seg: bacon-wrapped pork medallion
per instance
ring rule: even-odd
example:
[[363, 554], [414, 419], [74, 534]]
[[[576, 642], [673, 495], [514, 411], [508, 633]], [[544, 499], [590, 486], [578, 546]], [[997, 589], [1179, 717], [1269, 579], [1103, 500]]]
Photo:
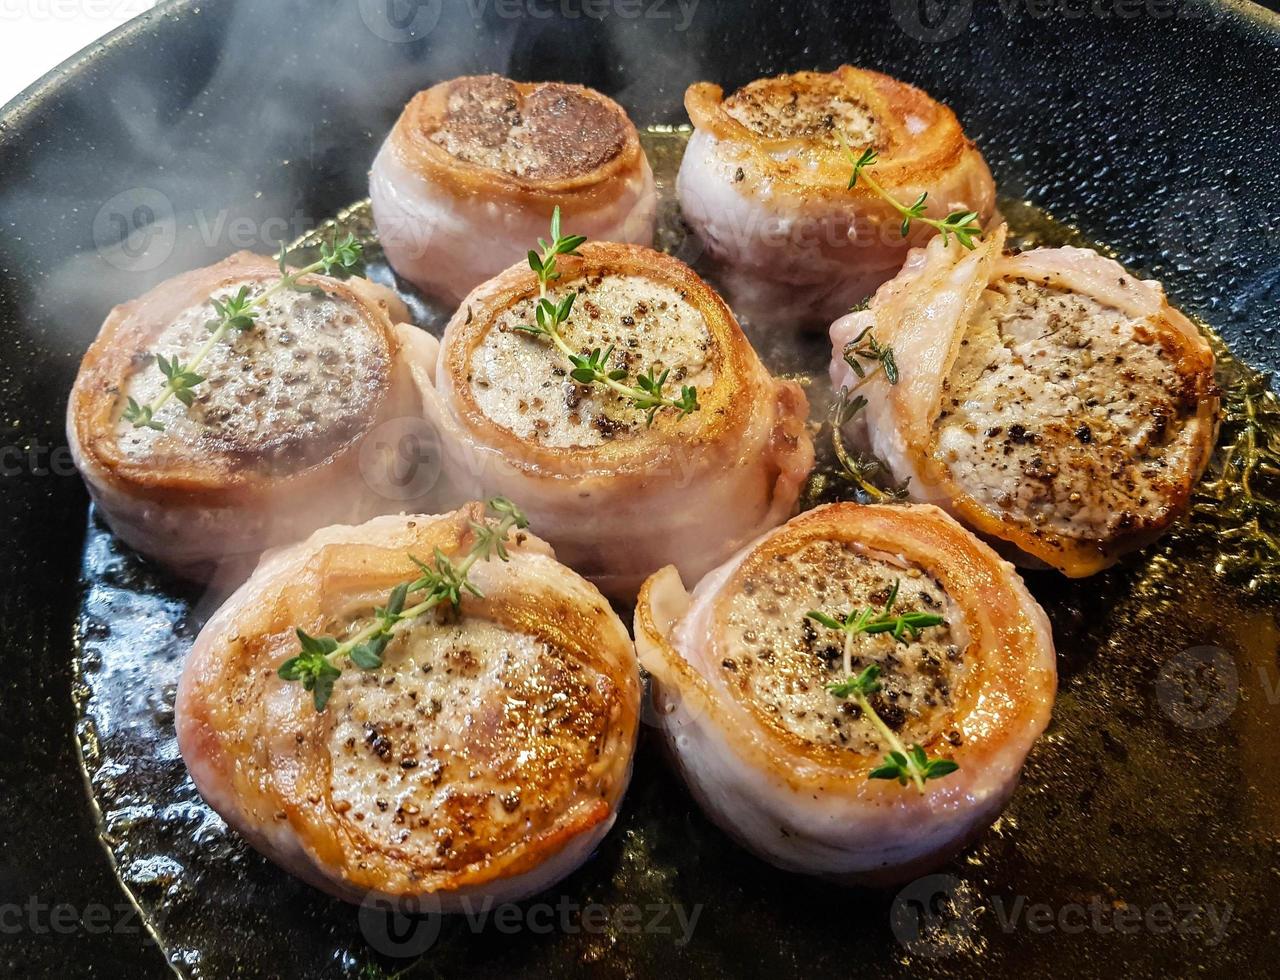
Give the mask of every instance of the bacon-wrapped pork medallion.
[[362, 525], [325, 528], [301, 543], [272, 552], [203, 628], [183, 668], [176, 705], [177, 742], [195, 784], [208, 803], [265, 855], [309, 883], [350, 901], [383, 898], [430, 910], [457, 911], [520, 899], [550, 886], [580, 865], [613, 824], [630, 774], [638, 721], [641, 678], [626, 628], [596, 588], [556, 561], [550, 548], [524, 530], [519, 513], [501, 500], [492, 516], [478, 503], [444, 516], [385, 516]]
[[[720, 297], [683, 263], [649, 248], [560, 238], [557, 226], [536, 271], [523, 262], [479, 287], [464, 301], [445, 331], [437, 365], [416, 358], [425, 411], [439, 430], [450, 474], [468, 497], [499, 493], [519, 500], [562, 559], [614, 598], [632, 599], [644, 577], [668, 562], [697, 577], [752, 538], [789, 517], [813, 459], [812, 443], [805, 429], [808, 403], [799, 385], [774, 379], [763, 366]], [[556, 243], [577, 252], [555, 254]]]
[[695, 129], [682, 161], [677, 186], [683, 215], [704, 245], [732, 308], [751, 323], [774, 328], [822, 329], [896, 273], [910, 248], [934, 233], [923, 222], [915, 221], [905, 239], [901, 230], [902, 216], [863, 180], [849, 188], [853, 157], [871, 149], [877, 154], [872, 178], [884, 191], [909, 205], [927, 191], [924, 215], [939, 218], [951, 213], [973, 211], [984, 221], [995, 211], [994, 183], [984, 160], [951, 111], [918, 89], [877, 72], [843, 66], [831, 73], [802, 72], [754, 81], [725, 98], [721, 87], [704, 81], [688, 88], [684, 102]]
[[634, 126], [621, 107], [597, 91], [580, 86], [550, 82], [520, 83], [496, 75], [457, 77], [417, 94], [408, 104], [374, 161], [369, 190], [380, 240], [395, 271], [428, 293], [452, 303], [520, 258], [544, 230], [557, 204], [580, 233], [604, 240], [650, 245], [654, 232], [656, 193], [652, 173]]
[[781, 868], [844, 882], [887, 883], [919, 874], [942, 862], [992, 821], [1015, 788], [1025, 757], [1050, 718], [1057, 678], [1049, 623], [1012, 566], [940, 510], [927, 505], [865, 506], [844, 502], [808, 511], [745, 548], [687, 593], [675, 568], [665, 568], [646, 581], [637, 604], [635, 630], [638, 654], [653, 677], [656, 712], [675, 763], [706, 813], [741, 844]]
[[422, 500], [384, 494], [402, 460], [363, 444], [369, 433], [386, 421], [420, 414], [420, 401], [405, 362], [408, 313], [393, 292], [365, 280], [312, 274], [286, 281], [272, 260], [241, 252], [217, 264], [177, 276], [112, 311], [86, 353], [70, 397], [66, 429], [74, 457], [96, 503], [113, 530], [130, 546], [192, 578], [210, 577], [222, 563], [250, 561], [267, 547], [294, 541], [327, 524], [415, 507]]
[[[848, 315], [832, 324], [832, 380], [867, 400], [852, 426], [863, 447], [885, 463], [914, 499], [939, 504], [1024, 565], [1055, 568], [1072, 578], [1093, 574], [1162, 533], [1184, 509], [1213, 449], [1220, 406], [1211, 348], [1193, 324], [1169, 304], [1159, 283], [1137, 279], [1116, 262], [1083, 248], [1038, 248], [1019, 254], [1003, 254], [1003, 226], [971, 252], [937, 238], [913, 254], [898, 277], [879, 290], [867, 310]], [[859, 356], [871, 340], [893, 352], [897, 383]], [[848, 359], [859, 363], [867, 377], [858, 379]]]

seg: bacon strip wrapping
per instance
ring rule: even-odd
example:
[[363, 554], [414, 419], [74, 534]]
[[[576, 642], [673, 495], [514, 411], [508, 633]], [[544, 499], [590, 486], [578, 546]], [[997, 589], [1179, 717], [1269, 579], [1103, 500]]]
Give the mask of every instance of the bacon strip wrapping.
[[380, 241], [395, 271], [429, 294], [452, 304], [520, 258], [545, 230], [556, 205], [576, 232], [600, 240], [648, 245], [653, 239], [657, 200], [652, 172], [633, 124], [617, 103], [591, 88], [557, 83], [519, 83], [491, 74], [451, 79], [417, 94], [406, 107], [377, 154], [371, 171], [370, 196]]
[[[648, 248], [589, 242], [576, 256], [560, 256], [556, 298], [566, 290], [578, 290], [570, 341], [584, 351], [613, 344], [634, 375], [645, 369], [643, 361], [631, 357], [634, 345], [659, 345], [665, 367], [675, 369], [699, 358], [698, 391], [699, 409], [686, 417], [663, 409], [648, 426], [643, 415], [597, 387], [576, 385], [567, 378], [567, 360], [544, 339], [524, 336], [514, 328], [532, 320], [531, 302], [537, 295], [537, 280], [527, 265], [517, 264], [470, 294], [445, 329], [438, 364], [416, 357], [414, 370], [428, 420], [438, 431], [449, 474], [461, 496], [506, 495], [518, 501], [561, 558], [615, 599], [631, 600], [645, 577], [668, 562], [698, 576], [768, 527], [789, 517], [814, 459], [806, 424], [808, 403], [798, 383], [774, 379], [758, 359], [722, 299], [683, 263]], [[616, 323], [607, 314], [626, 290], [627, 312]]]
[[[885, 506], [834, 504], [808, 511], [751, 544], [687, 592], [676, 569], [667, 567], [647, 580], [636, 606], [635, 633], [640, 662], [653, 676], [654, 714], [676, 766], [707, 815], [742, 845], [778, 867], [846, 883], [885, 884], [919, 875], [945, 861], [993, 820], [1015, 789], [1025, 757], [1049, 720], [1057, 681], [1050, 623], [1013, 568], [940, 510], [927, 505]], [[947, 614], [949, 690], [931, 709], [904, 696], [879, 708], [902, 725], [924, 724], [916, 735], [931, 756], [952, 758], [960, 768], [918, 792], [913, 785], [867, 778], [888, 751], [863, 716], [845, 712], [820, 681], [828, 676], [825, 640], [811, 632], [803, 610], [833, 595], [867, 569], [899, 579], [906, 602], [929, 589]], [[918, 638], [905, 646], [883, 635], [865, 639], [887, 672], [899, 660], [936, 675], [936, 659]], [[836, 554], [825, 575], [787, 576], [816, 547]], [[766, 632], [798, 638], [794, 646], [759, 643]]]
[[853, 166], [838, 136], [843, 133], [855, 154], [870, 147], [878, 152], [878, 162], [869, 171], [884, 189], [907, 205], [928, 191], [927, 216], [939, 219], [954, 211], [975, 211], [984, 223], [995, 213], [995, 185], [981, 153], [964, 134], [953, 112], [920, 90], [882, 74], [845, 65], [830, 73], [803, 72], [755, 81], [726, 98], [720, 86], [702, 81], [687, 90], [684, 103], [695, 129], [681, 164], [677, 185], [683, 216], [699, 237], [731, 305], [749, 323], [775, 329], [824, 329], [833, 319], [865, 299], [900, 268], [910, 248], [924, 243], [935, 231], [917, 220], [904, 240], [900, 215], [863, 183], [847, 187]]
[[191, 409], [170, 397], [158, 418], [165, 430], [136, 429], [121, 418], [127, 393], [136, 389], [142, 402], [157, 394], [164, 380], [153, 358], [167, 349], [184, 359], [208, 337], [209, 299], [231, 295], [243, 284], [259, 290], [279, 279], [278, 267], [267, 258], [243, 251], [211, 266], [187, 272], [112, 310], [84, 357], [69, 399], [66, 427], [73, 457], [101, 514], [125, 543], [185, 576], [203, 580], [236, 569], [241, 578], [264, 549], [296, 540], [325, 525], [422, 505], [432, 491], [428, 486], [397, 490], [399, 458], [366, 440], [387, 423], [420, 416], [420, 402], [406, 363], [409, 314], [392, 291], [364, 280], [307, 276], [305, 283], [324, 291], [321, 297], [281, 291], [249, 331], [228, 333], [209, 354]]
[[[913, 499], [942, 506], [1022, 565], [1056, 568], [1070, 577], [1090, 576], [1159, 536], [1185, 509], [1215, 445], [1220, 402], [1211, 347], [1192, 323], [1168, 303], [1158, 282], [1138, 280], [1114, 261], [1082, 248], [1038, 248], [1019, 254], [1003, 254], [1006, 229], [999, 225], [971, 252], [937, 239], [913, 252], [899, 275], [879, 290], [868, 308], [832, 323], [832, 385], [853, 389], [868, 402], [849, 429], [852, 442], [885, 462]], [[850, 343], [866, 333], [893, 350], [900, 382], [894, 386], [880, 369], [859, 380], [844, 358]]]
[[204, 626], [183, 668], [176, 704], [177, 743], [196, 786], [207, 802], [257, 849], [300, 879], [348, 901], [393, 900], [402, 908], [454, 912], [522, 899], [552, 885], [582, 863], [612, 826], [631, 772], [641, 691], [634, 649], [624, 626], [595, 588], [555, 560], [551, 548], [527, 532], [511, 531], [506, 546], [511, 560], [478, 561], [468, 576], [484, 596], [466, 595], [460, 613], [426, 617], [400, 631], [383, 653], [383, 666], [365, 672], [347, 663], [323, 712], [315, 710], [310, 693], [276, 675], [281, 664], [299, 651], [295, 628], [317, 635], [357, 628], [396, 584], [419, 574], [409, 555], [430, 559], [436, 547], [455, 557], [468, 549], [485, 508], [477, 502], [446, 516], [382, 516], [362, 525], [325, 528], [298, 544], [272, 552]]

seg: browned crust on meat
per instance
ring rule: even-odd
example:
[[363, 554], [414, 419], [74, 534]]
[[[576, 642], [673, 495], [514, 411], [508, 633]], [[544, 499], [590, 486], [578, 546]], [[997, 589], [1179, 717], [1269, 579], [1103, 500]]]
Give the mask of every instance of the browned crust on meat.
[[[257, 469], [235, 454], [187, 449], [132, 459], [121, 451], [114, 432], [124, 404], [123, 388], [127, 379], [137, 371], [136, 357], [148, 353], [156, 337], [185, 309], [234, 284], [248, 281], [268, 284], [278, 279], [278, 269], [271, 259], [242, 251], [212, 266], [187, 272], [158, 286], [144, 296], [113, 308], [84, 357], [71, 393], [71, 417], [77, 441], [93, 480], [125, 494], [164, 502], [179, 499], [187, 505], [221, 507], [253, 499], [264, 491], [304, 485], [336, 458], [354, 453], [364, 435], [378, 420], [374, 410], [363, 425], [353, 425], [327, 456], [299, 469], [273, 474]], [[371, 379], [375, 407], [388, 394], [391, 383], [391, 368], [400, 347], [387, 308], [364, 291], [359, 281], [345, 282], [313, 274], [304, 280], [347, 302], [361, 317], [360, 329], [371, 331], [377, 338], [385, 367], [381, 375]]]
[[[1106, 539], [1077, 538], [1006, 519], [1002, 513], [984, 505], [958, 488], [952, 504], [954, 512], [977, 532], [1014, 545], [1017, 549], [1073, 578], [1090, 576], [1111, 566], [1123, 556], [1156, 540], [1188, 509], [1195, 488], [1209, 462], [1216, 439], [1220, 413], [1220, 391], [1214, 379], [1214, 357], [1203, 340], [1192, 341], [1174, 322], [1175, 318], [1186, 320], [1180, 312], [1166, 306], [1163, 316], [1149, 327], [1164, 350], [1171, 354], [1179, 382], [1178, 401], [1185, 406], [1195, 406], [1194, 414], [1184, 421], [1179, 441], [1188, 447], [1190, 463], [1177, 480], [1166, 483], [1166, 495], [1160, 513], [1152, 518], [1132, 517], [1128, 528]], [[926, 465], [941, 477], [946, 467], [931, 450]]]
[[[1221, 395], [1214, 378], [1214, 359], [1211, 347], [1195, 325], [1162, 296], [1157, 312], [1141, 326], [1169, 354], [1178, 378], [1176, 400], [1188, 410], [1178, 441], [1188, 452], [1189, 464], [1176, 481], [1170, 478], [1164, 507], [1155, 518], [1132, 517], [1131, 525], [1106, 540], [1062, 534], [1010, 518], [1004, 511], [981, 502], [962, 488], [937, 450], [938, 433], [935, 423], [941, 413], [943, 393], [940, 383], [933, 402], [917, 397], [910, 371], [888, 393], [904, 453], [917, 468], [926, 485], [941, 488], [947, 509], [1008, 557], [1024, 565], [1053, 567], [1068, 577], [1087, 577], [1112, 565], [1124, 555], [1157, 539], [1188, 508], [1194, 489], [1211, 458], [1219, 424]], [[920, 291], [942, 282], [939, 278], [918, 288], [914, 283], [872, 302], [877, 314], [877, 337], [891, 347], [904, 317], [927, 307]], [[967, 300], [970, 310], [981, 292], [1006, 275], [996, 270], [1008, 229], [1002, 224], [986, 231], [974, 251], [958, 253], [955, 262], [982, 262]], [[954, 363], [968, 325], [967, 320], [952, 334], [948, 351], [920, 366], [918, 373], [945, 378]], [[1030, 278], [1046, 286], [1075, 289], [1059, 270]], [[951, 269], [927, 265], [921, 275], [945, 276]]]
[[[750, 84], [782, 98], [794, 91], [827, 92], [834, 82], [853, 100], [864, 105], [879, 126], [881, 137], [875, 148], [880, 156], [874, 168], [875, 179], [887, 188], [932, 185], [972, 153], [985, 170], [975, 145], [965, 136], [955, 113], [920, 89], [881, 73], [844, 65], [830, 73], [802, 72], [759, 80]], [[740, 185], [749, 194], [755, 187], [781, 184], [809, 196], [856, 202], [872, 208], [884, 205], [866, 186], [847, 187], [852, 165], [840, 145], [798, 138], [767, 138], [745, 126], [726, 111], [723, 89], [714, 83], [702, 82], [690, 86], [685, 95], [685, 107], [695, 127], [740, 151], [743, 166], [751, 170]], [[920, 134], [910, 134], [905, 121], [912, 114], [927, 124]], [[799, 151], [781, 159], [780, 151]], [[855, 153], [865, 147], [854, 145]]]
[[[412, 97], [391, 131], [390, 145], [402, 163], [412, 172], [463, 197], [480, 196], [542, 207], [548, 212], [557, 204], [570, 211], [588, 210], [616, 195], [615, 179], [640, 171], [644, 164], [644, 156], [635, 127], [622, 107], [598, 91], [582, 86], [550, 82], [515, 82], [495, 75], [466, 76], [442, 82]], [[509, 85], [513, 97], [523, 106], [552, 94], [570, 94], [575, 100], [588, 100], [602, 108], [614, 124], [605, 126], [600, 118], [592, 120], [592, 131], [609, 144], [610, 151], [594, 165], [583, 171], [563, 155], [553, 172], [544, 177], [524, 176], [461, 159], [430, 137], [449, 119], [448, 102], [450, 94], [459, 89], [490, 86], [496, 83]]]
[[[407, 520], [403, 533], [377, 544], [326, 544], [294, 580], [274, 582], [225, 627], [183, 699], [185, 729], [196, 734], [185, 748], [233, 786], [237, 805], [261, 825], [284, 824], [292, 830], [310, 860], [291, 867], [292, 871], [356, 899], [368, 892], [416, 897], [452, 892], [513, 877], [534, 869], [613, 813], [624, 789], [638, 726], [639, 690], [634, 654], [602, 596], [594, 606], [557, 589], [506, 588], [466, 600], [464, 614], [533, 636], [559, 651], [569, 662], [598, 670], [609, 682], [599, 699], [574, 704], [574, 722], [595, 732], [607, 766], [573, 765], [570, 759], [541, 760], [538, 771], [525, 773], [530, 788], [552, 781], [565, 788], [570, 803], [560, 812], [535, 820], [528, 834], [477, 859], [442, 862], [411, 847], [400, 847], [365, 832], [333, 799], [327, 731], [336, 721], [333, 710], [318, 713], [298, 685], [287, 685], [275, 675], [280, 663], [296, 653], [295, 627], [323, 635], [337, 617], [356, 607], [371, 608], [397, 582], [418, 574], [407, 554], [431, 554], [436, 547], [456, 556], [472, 544], [471, 522], [483, 519], [484, 506], [475, 502], [444, 518]], [[484, 840], [485, 806], [464, 803], [431, 817], [433, 825]], [[276, 851], [252, 825], [244, 830], [264, 850]], [[517, 561], [525, 537], [516, 531], [508, 540]], [[270, 698], [275, 731], [264, 726]], [[278, 740], [283, 750], [278, 756], [271, 743]]]
[[974, 530], [1000, 547], [1005, 543], [1072, 578], [1087, 577], [1110, 567], [1126, 554], [1154, 541], [1189, 508], [1192, 494], [1210, 460], [1220, 420], [1220, 390], [1214, 378], [1215, 363], [1212, 350], [1192, 323], [1165, 301], [1158, 317], [1143, 326], [1169, 355], [1178, 379], [1177, 402], [1194, 410], [1183, 422], [1178, 442], [1188, 447], [1190, 463], [1177, 479], [1167, 482], [1164, 505], [1154, 518], [1132, 517], [1130, 527], [1106, 539], [1074, 537], [1011, 519], [963, 491], [936, 450], [937, 429], [905, 431], [905, 441], [922, 462], [922, 467], [929, 481], [952, 488], [950, 510]]
[[[673, 411], [658, 412], [653, 424], [631, 438], [606, 442], [595, 446], [555, 447], [526, 441], [483, 414], [467, 381], [472, 357], [501, 314], [519, 302], [538, 296], [538, 281], [532, 270], [518, 276], [508, 269], [502, 290], [487, 296], [483, 308], [465, 303], [450, 327], [451, 335], [443, 358], [454, 388], [457, 417], [482, 444], [500, 450], [509, 464], [534, 472], [645, 472], [652, 469], [656, 454], [677, 450], [703, 455], [721, 450], [736, 451], [739, 435], [752, 423], [751, 401], [767, 395], [763, 385], [777, 386], [763, 368], [729, 308], [717, 293], [683, 262], [644, 246], [594, 242], [585, 244], [578, 255], [557, 258], [562, 276], [556, 288], [570, 287], [575, 281], [605, 275], [642, 277], [674, 289], [704, 318], [711, 340], [707, 363], [716, 375], [711, 385], [698, 391], [699, 410], [683, 418]], [[787, 395], [786, 406], [793, 408], [804, 395], [798, 391]]]
[[[954, 748], [940, 732], [924, 744], [927, 751], [953, 758], [967, 771], [979, 771], [1014, 738], [1043, 724], [1056, 684], [1048, 624], [1014, 570], [943, 511], [929, 505], [883, 506], [836, 503], [802, 513], [767, 538], [746, 557], [718, 595], [713, 608], [713, 642], [719, 643], [730, 600], [745, 578], [778, 554], [792, 554], [815, 540], [855, 543], [871, 550], [897, 555], [936, 579], [961, 612], [969, 640], [965, 656], [970, 666], [962, 683], [952, 690], [954, 702], [950, 722], [943, 731], [958, 730], [962, 745]], [[777, 725], [761, 726], [752, 732], [727, 732], [738, 751], [768, 771], [785, 777], [797, 791], [810, 783], [821, 784], [825, 793], [842, 792], [856, 796], [884, 791], [866, 775], [882, 761], [879, 755], [859, 755], [844, 747], [812, 743]], [[654, 621], [650, 593], [661, 571], [646, 582], [637, 601], [637, 628], [663, 655], [661, 682], [673, 684], [692, 711], [718, 716], [721, 696], [669, 641], [665, 627]], [[805, 773], [793, 765], [798, 756], [811, 761], [826, 771]], [[832, 770], [848, 774], [849, 779], [832, 785], [828, 780]]]

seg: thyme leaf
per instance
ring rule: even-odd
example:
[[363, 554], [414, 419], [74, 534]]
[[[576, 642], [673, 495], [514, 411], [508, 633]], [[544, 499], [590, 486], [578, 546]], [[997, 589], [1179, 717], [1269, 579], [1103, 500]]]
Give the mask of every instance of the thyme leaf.
[[321, 246], [320, 259], [291, 273], [286, 263], [287, 249], [282, 248], [278, 260], [280, 278], [261, 292], [252, 295], [248, 286], [243, 284], [234, 294], [211, 298], [210, 303], [216, 316], [205, 324], [211, 335], [189, 363], [185, 365], [157, 354], [156, 362], [166, 381], [159, 395], [148, 404], [139, 404], [131, 396], [121, 414], [122, 419], [137, 428], [146, 427], [163, 432], [164, 426], [154, 418], [155, 414], [172, 396], [189, 409], [196, 398], [192, 390], [206, 379], [196, 370], [219, 341], [230, 331], [245, 332], [252, 329], [265, 301], [284, 288], [307, 292], [324, 292], [318, 287], [300, 284], [301, 278], [316, 273], [341, 278], [355, 273], [362, 264], [362, 247], [351, 234]]
[[937, 614], [915, 611], [895, 614], [893, 610], [899, 591], [897, 579], [882, 609], [867, 607], [838, 616], [812, 609], [805, 617], [843, 635], [843, 664], [845, 679], [829, 684], [827, 689], [837, 698], [854, 701], [890, 748], [884, 761], [867, 775], [872, 779], [897, 779], [902, 786], [912, 781], [923, 794], [926, 781], [942, 777], [960, 768], [953, 760], [928, 757], [923, 747], [917, 743], [908, 748], [876, 712], [871, 697], [882, 689], [879, 665], [872, 664], [855, 674], [852, 665], [852, 646], [856, 636], [888, 633], [901, 644], [917, 638], [924, 629], [945, 624], [944, 618]]
[[880, 344], [872, 332], [874, 324], [865, 328], [854, 338], [846, 344], [843, 350], [843, 359], [860, 379], [865, 379], [867, 372], [859, 359], [875, 361], [882, 368], [890, 385], [896, 385], [900, 379], [893, 349], [889, 346]]
[[[1213, 569], [1246, 593], [1273, 596], [1280, 588], [1280, 404], [1267, 375], [1241, 375], [1222, 384], [1222, 421], [1218, 447], [1205, 478], [1196, 490], [1193, 506], [1200, 526], [1212, 535], [1218, 549]], [[1227, 359], [1218, 350], [1219, 365]]]
[[878, 475], [889, 475], [888, 467], [878, 458], [850, 452], [844, 442], [842, 427], [867, 405], [866, 397], [854, 394], [846, 387], [842, 387], [838, 393], [830, 414], [831, 438], [834, 454], [843, 474], [855, 483], [860, 491], [875, 503], [906, 499], [908, 482], [897, 485], [881, 486], [875, 481]]
[[963, 247], [970, 250], [975, 247], [974, 240], [981, 237], [982, 231], [975, 211], [953, 211], [941, 220], [925, 216], [928, 197], [928, 192], [924, 191], [909, 205], [903, 204], [874, 179], [867, 171], [878, 163], [878, 154], [870, 147], [855, 155], [843, 133], [837, 130], [837, 136], [853, 167], [847, 186], [851, 190], [860, 178], [868, 188], [902, 216], [900, 232], [903, 238], [907, 237], [913, 220], [935, 228], [941, 235], [945, 246], [952, 234]]
[[569, 375], [578, 384], [603, 386], [617, 392], [635, 408], [645, 413], [647, 425], [652, 425], [658, 411], [673, 409], [681, 419], [700, 409], [696, 386], [682, 385], [679, 394], [665, 390], [671, 368], [664, 368], [658, 373], [658, 366], [653, 364], [632, 383], [627, 383], [628, 371], [610, 366], [614, 347], [596, 348], [586, 353], [573, 350], [564, 339], [561, 330], [571, 314], [576, 293], [570, 292], [557, 303], [547, 296], [548, 286], [562, 276], [555, 262], [558, 255], [572, 255], [586, 240], [585, 236], [561, 236], [560, 211], [558, 205], [553, 211], [549, 242], [540, 238], [538, 242], [541, 251], [529, 250], [527, 258], [530, 267], [538, 277], [539, 297], [535, 306], [535, 323], [514, 327], [516, 331], [547, 340], [560, 350], [572, 366]]
[[[412, 622], [438, 607], [459, 608], [465, 594], [483, 598], [483, 593], [467, 576], [474, 563], [497, 556], [502, 562], [509, 559], [506, 538], [511, 529], [528, 527], [528, 519], [511, 501], [497, 496], [487, 502], [486, 514], [491, 511], [498, 519], [469, 523], [474, 536], [470, 549], [461, 560], [454, 560], [437, 547], [430, 562], [408, 555], [421, 574], [393, 587], [384, 605], [374, 608], [372, 623], [341, 642], [333, 636], [311, 636], [300, 628], [296, 629], [300, 652], [280, 664], [277, 673], [285, 681], [300, 682], [305, 690], [312, 693], [315, 709], [323, 712], [332, 694], [334, 683], [342, 673], [341, 660], [345, 657], [360, 670], [374, 670], [382, 665], [384, 652], [401, 623]], [[415, 595], [417, 600], [406, 608], [409, 595]]]

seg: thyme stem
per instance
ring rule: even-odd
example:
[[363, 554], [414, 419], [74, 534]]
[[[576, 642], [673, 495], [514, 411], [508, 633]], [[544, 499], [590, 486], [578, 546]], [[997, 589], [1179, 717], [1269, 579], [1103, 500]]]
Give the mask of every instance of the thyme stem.
[[857, 675], [853, 674], [852, 649], [855, 638], [863, 634], [890, 633], [897, 641], [905, 643], [917, 637], [923, 629], [946, 624], [942, 616], [923, 612], [892, 613], [901, 583], [896, 581], [881, 611], [869, 607], [849, 612], [842, 617], [835, 617], [817, 610], [810, 610], [805, 617], [843, 634], [842, 663], [846, 680], [828, 684], [828, 690], [837, 697], [853, 700], [889, 748], [885, 761], [871, 771], [867, 778], [880, 779], [896, 779], [903, 785], [913, 782], [920, 793], [924, 793], [926, 780], [944, 776], [959, 769], [954, 761], [940, 758], [930, 759], [918, 742], [909, 749], [879, 715], [869, 697], [881, 690], [879, 665], [868, 665]]
[[[393, 635], [400, 630], [403, 624], [410, 623], [431, 610], [447, 598], [446, 594], [435, 591], [424, 600], [400, 612], [396, 623], [384, 631]], [[348, 639], [340, 643], [326, 658], [331, 664], [350, 653], [353, 649], [384, 630], [382, 624], [376, 622], [364, 628]], [[465, 579], [470, 569], [480, 557], [480, 551], [472, 550], [456, 568], [459, 577]], [[507, 515], [493, 528], [493, 533], [502, 538], [517, 524], [517, 518], [513, 515]], [[413, 589], [409, 591], [421, 591]]]
[[[231, 320], [223, 316], [219, 321], [217, 326], [189, 364], [185, 366], [193, 372], [198, 368], [213, 348], [232, 327]], [[283, 287], [284, 280], [282, 278], [262, 292], [249, 298], [244, 309], [254, 309], [262, 306], [266, 301]], [[149, 407], [152, 414], [166, 403], [168, 399], [174, 395], [177, 389], [171, 378], [166, 384], [159, 395], [150, 403]], [[323, 261], [316, 261], [295, 273], [299, 278], [317, 271], [324, 267]]]
[[[837, 459], [845, 473], [856, 482], [860, 489], [876, 502], [883, 502], [892, 498], [890, 494], [882, 490], [868, 479], [868, 467], [863, 461], [853, 459], [846, 449], [839, 424], [832, 424], [832, 445]], [[872, 463], [872, 468], [879, 467], [879, 462]]]
[[906, 205], [899, 201], [866, 171], [879, 160], [875, 150], [868, 146], [859, 156], [855, 154], [843, 132], [837, 130], [837, 137], [854, 167], [848, 183], [848, 188], [853, 188], [860, 177], [869, 189], [894, 209], [902, 218], [900, 229], [902, 237], [906, 239], [912, 221], [919, 221], [937, 230], [942, 236], [944, 245], [948, 243], [950, 235], [954, 235], [961, 245], [970, 250], [974, 248], [973, 239], [981, 237], [982, 231], [976, 211], [954, 211], [942, 219], [929, 218], [924, 212], [928, 196], [927, 191], [921, 193], [912, 204]]
[[571, 313], [576, 293], [570, 292], [557, 304], [548, 297], [548, 285], [560, 277], [556, 264], [557, 255], [573, 255], [586, 239], [582, 236], [560, 236], [560, 211], [558, 205], [553, 211], [550, 242], [539, 240], [542, 252], [528, 251], [528, 262], [538, 278], [539, 293], [535, 308], [535, 324], [514, 327], [518, 331], [547, 338], [563, 353], [573, 366], [569, 377], [581, 384], [598, 384], [619, 393], [636, 408], [646, 413], [647, 424], [652, 424], [657, 412], [663, 409], [674, 409], [683, 417], [699, 409], [696, 387], [684, 385], [678, 397], [667, 396], [663, 391], [671, 369], [665, 367], [659, 375], [652, 364], [646, 374], [637, 376], [635, 385], [623, 384], [627, 371], [607, 367], [614, 347], [602, 351], [598, 347], [585, 355], [576, 353], [564, 339], [560, 329]]
[[[476, 538], [467, 555], [456, 564], [437, 548], [431, 565], [409, 555], [422, 573], [419, 577], [401, 582], [392, 589], [385, 605], [374, 610], [374, 621], [343, 641], [329, 636], [312, 636], [299, 628], [295, 631], [301, 648], [300, 653], [282, 663], [277, 672], [283, 680], [301, 682], [305, 690], [312, 692], [316, 711], [323, 710], [331, 696], [334, 683], [343, 671], [338, 662], [347, 657], [358, 669], [371, 670], [381, 666], [383, 653], [393, 637], [405, 629], [402, 624], [411, 623], [443, 603], [459, 609], [464, 592], [482, 598], [482, 593], [467, 576], [477, 561], [497, 555], [503, 561], [507, 560], [506, 537], [513, 528], [527, 528], [528, 522], [523, 513], [505, 498], [496, 497], [488, 501], [487, 508], [501, 516], [497, 522], [471, 523]], [[425, 591], [425, 598], [406, 608], [407, 596]]]
[[[909, 759], [910, 755], [909, 751], [893, 730], [886, 724], [876, 711], [867, 696], [860, 688], [852, 692], [853, 699], [864, 714], [871, 722], [884, 741], [889, 745], [891, 750]], [[853, 676], [851, 653], [855, 633], [846, 630], [843, 648], [843, 664], [846, 677]], [[911, 778], [920, 792], [924, 792], [924, 778], [918, 767], [909, 766]]]
[[181, 364], [175, 356], [171, 361], [158, 354], [157, 362], [167, 381], [160, 392], [149, 404], [140, 404], [130, 396], [121, 416], [136, 428], [146, 427], [163, 432], [164, 426], [154, 418], [155, 414], [172, 397], [176, 397], [189, 408], [194, 400], [192, 389], [206, 379], [196, 372], [217, 343], [232, 329], [244, 331], [252, 328], [259, 310], [266, 301], [284, 288], [297, 288], [301, 278], [317, 272], [330, 273], [336, 271], [349, 275], [362, 261], [362, 249], [351, 234], [342, 239], [322, 247], [320, 259], [292, 273], [288, 271], [286, 264], [287, 249], [282, 249], [279, 259], [280, 278], [261, 292], [250, 296], [248, 286], [241, 286], [236, 295], [210, 299], [218, 318], [209, 323], [211, 334], [189, 363]]

